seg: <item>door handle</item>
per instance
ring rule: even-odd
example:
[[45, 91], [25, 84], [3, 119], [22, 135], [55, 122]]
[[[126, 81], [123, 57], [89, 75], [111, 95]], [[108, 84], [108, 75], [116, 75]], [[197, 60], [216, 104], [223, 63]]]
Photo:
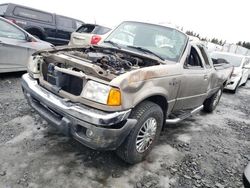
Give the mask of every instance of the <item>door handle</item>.
[[173, 81], [172, 84], [173, 86], [178, 85], [179, 81], [175, 78], [171, 81]]
[[208, 79], [208, 75], [204, 75], [204, 79], [207, 80]]

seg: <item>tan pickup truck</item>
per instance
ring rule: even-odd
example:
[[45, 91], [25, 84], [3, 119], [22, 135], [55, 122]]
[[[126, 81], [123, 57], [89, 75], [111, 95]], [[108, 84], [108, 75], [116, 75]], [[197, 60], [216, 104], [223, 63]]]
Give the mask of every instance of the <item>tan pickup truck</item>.
[[116, 150], [118, 155], [128, 163], [136, 163], [142, 161], [150, 151], [158, 138], [163, 126], [170, 123], [175, 124], [202, 109], [207, 112], [213, 112], [220, 99], [223, 89], [232, 72], [232, 67], [219, 66], [215, 68], [203, 45], [190, 41], [187, 35], [173, 27], [128, 21], [122, 23], [98, 46], [59, 47], [34, 53], [28, 64], [28, 73], [23, 75], [22, 80], [23, 91], [30, 105], [45, 119], [67, 135], [71, 136], [83, 144], [93, 149], [110, 150]]

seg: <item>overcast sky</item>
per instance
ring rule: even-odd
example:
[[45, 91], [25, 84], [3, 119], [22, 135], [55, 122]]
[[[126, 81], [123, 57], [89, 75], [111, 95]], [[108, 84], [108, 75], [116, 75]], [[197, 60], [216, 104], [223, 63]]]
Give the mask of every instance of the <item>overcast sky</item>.
[[134, 1], [136, 0], [87, 0], [0, 0], [0, 3], [4, 3], [11, 2], [24, 5], [43, 10], [76, 18], [89, 23], [94, 23], [94, 22], [111, 27], [118, 25], [121, 21], [128, 20], [144, 21], [156, 23], [171, 23], [182, 27], [186, 30], [192, 30], [200, 34], [201, 36], [210, 38], [215, 37], [223, 40], [227, 40], [227, 42], [250, 41], [250, 0], [143, 0]]

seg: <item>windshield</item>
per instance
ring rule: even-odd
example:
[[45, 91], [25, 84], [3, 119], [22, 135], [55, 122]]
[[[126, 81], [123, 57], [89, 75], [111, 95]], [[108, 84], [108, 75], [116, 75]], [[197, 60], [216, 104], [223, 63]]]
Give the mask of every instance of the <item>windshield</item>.
[[0, 15], [4, 15], [5, 11], [6, 12], [8, 5], [0, 5]]
[[232, 65], [236, 67], [239, 67], [241, 64], [242, 58], [244, 57], [227, 54], [215, 53], [212, 53], [211, 56], [212, 59], [217, 59], [215, 60], [221, 59], [225, 60]]
[[187, 36], [178, 30], [162, 26], [143, 23], [133, 22], [124, 22], [116, 28], [106, 39], [105, 41], [112, 41], [122, 46], [120, 47], [128, 48], [131, 50], [137, 50], [130, 47], [140, 47], [149, 50], [154, 53], [167, 60], [175, 61], [178, 62], [185, 48], [187, 41]]

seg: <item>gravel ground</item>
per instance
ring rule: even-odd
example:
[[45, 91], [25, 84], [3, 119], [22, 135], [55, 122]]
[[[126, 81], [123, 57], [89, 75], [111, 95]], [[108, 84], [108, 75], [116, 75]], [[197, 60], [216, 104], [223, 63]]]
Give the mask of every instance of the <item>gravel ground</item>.
[[0, 76], [0, 188], [30, 187], [34, 188], [69, 187], [100, 188], [104, 187], [125, 188], [133, 187], [140, 188], [169, 188], [180, 187], [186, 188], [201, 187], [230, 188], [242, 187], [242, 171], [250, 159], [250, 121], [249, 117], [250, 111], [250, 82], [245, 86], [240, 88], [236, 95], [224, 91], [220, 104], [213, 114], [200, 113], [176, 125], [166, 127], [162, 133], [158, 143], [146, 160], [139, 164], [131, 166], [122, 161], [112, 152], [101, 152], [92, 150], [80, 144], [75, 140], [65, 137], [53, 129], [30, 108], [23, 96], [20, 84], [20, 73], [4, 74]]

